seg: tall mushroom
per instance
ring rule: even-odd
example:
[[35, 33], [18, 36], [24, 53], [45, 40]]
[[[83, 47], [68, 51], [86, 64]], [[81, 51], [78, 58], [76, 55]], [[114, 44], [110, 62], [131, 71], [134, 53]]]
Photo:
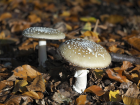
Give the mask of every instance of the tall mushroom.
[[90, 40], [80, 39], [79, 38], [77, 39], [68, 40], [61, 44], [58, 49], [59, 54], [66, 60], [71, 63], [77, 66], [76, 69], [76, 73], [75, 71], [74, 77], [76, 78], [75, 85], [74, 83], [73, 88], [76, 92], [81, 93], [86, 89], [87, 81], [87, 75], [88, 71], [87, 68], [91, 69], [100, 68], [104, 68], [108, 66], [111, 62], [111, 57], [109, 53], [100, 45], [95, 43], [96, 42], [88, 41]]
[[25, 29], [22, 34], [26, 37], [30, 38], [34, 38], [39, 39], [39, 43], [38, 47], [39, 46], [38, 52], [39, 60], [38, 58], [39, 62], [39, 65], [43, 65], [41, 66], [45, 67], [45, 62], [47, 59], [46, 45], [47, 45], [46, 39], [52, 40], [56, 40], [63, 39], [65, 38], [65, 34], [61, 32], [58, 30], [50, 28], [42, 27], [32, 27]]

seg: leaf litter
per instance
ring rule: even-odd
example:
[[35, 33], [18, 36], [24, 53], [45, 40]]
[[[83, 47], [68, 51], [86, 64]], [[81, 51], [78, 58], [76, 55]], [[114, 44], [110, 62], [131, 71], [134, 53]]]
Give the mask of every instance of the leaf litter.
[[[36, 105], [48, 105], [52, 104], [57, 105], [63, 104], [68, 105], [103, 105], [110, 104], [125, 105], [123, 104], [132, 105], [139, 105], [140, 99], [140, 64], [140, 46], [139, 41], [140, 27], [139, 14], [138, 14], [140, 3], [139, 1], [130, 1], [92, 0], [85, 1], [83, 0], [68, 0], [66, 1], [62, 0], [56, 1], [46, 0], [13, 0], [1, 0], [0, 3], [0, 105], [8, 105], [14, 103], [18, 105], [22, 104], [25, 105], [29, 104]], [[112, 63], [106, 68], [101, 70], [95, 69], [90, 70], [87, 80], [88, 80], [86, 90], [81, 95], [75, 92], [72, 87], [75, 79], [74, 76], [74, 67], [60, 57], [57, 52], [57, 49], [61, 43], [69, 39], [74, 39], [76, 38], [81, 38], [93, 41], [102, 45], [110, 54], [112, 58]], [[48, 60], [44, 63], [49, 66], [45, 68], [38, 66], [38, 39], [26, 38], [22, 36], [22, 30], [31, 27], [52, 27], [66, 33], [66, 39], [55, 41], [47, 40]]]

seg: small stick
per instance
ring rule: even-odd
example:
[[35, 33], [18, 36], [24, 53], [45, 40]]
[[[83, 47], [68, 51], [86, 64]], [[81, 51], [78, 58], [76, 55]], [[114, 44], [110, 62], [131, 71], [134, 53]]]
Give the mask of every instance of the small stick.
[[97, 27], [98, 27], [99, 19], [97, 19], [93, 32], [96, 33]]
[[112, 61], [117, 62], [129, 61], [130, 62], [136, 64], [140, 64], [140, 58], [133, 56], [122, 54], [114, 53], [110, 53]]
[[14, 58], [0, 58], [0, 61], [11, 61], [12, 59], [16, 59]]

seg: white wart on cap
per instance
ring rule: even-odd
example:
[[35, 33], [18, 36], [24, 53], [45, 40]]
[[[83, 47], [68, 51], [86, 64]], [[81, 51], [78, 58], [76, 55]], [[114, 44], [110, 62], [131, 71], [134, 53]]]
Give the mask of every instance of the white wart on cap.
[[106, 49], [101, 46], [102, 45], [97, 44], [94, 42], [88, 40], [82, 39], [81, 39], [77, 38], [79, 39], [74, 39], [65, 41], [65, 42], [60, 45], [58, 50], [60, 54], [61, 54], [64, 59], [73, 64], [83, 68], [92, 68], [90, 69], [99, 68], [104, 68], [108, 66], [111, 62], [111, 58], [110, 54], [106, 51]]
[[24, 36], [30, 38], [34, 38], [39, 39], [39, 42], [38, 49], [39, 47], [38, 52], [39, 59], [38, 57], [40, 67], [41, 65], [43, 65], [41, 66], [46, 67], [45, 62], [47, 60], [47, 56], [46, 45], [47, 44], [46, 39], [52, 40], [56, 40], [63, 39], [65, 38], [65, 34], [56, 29], [49, 28], [43, 27], [32, 27], [25, 29], [22, 34]]

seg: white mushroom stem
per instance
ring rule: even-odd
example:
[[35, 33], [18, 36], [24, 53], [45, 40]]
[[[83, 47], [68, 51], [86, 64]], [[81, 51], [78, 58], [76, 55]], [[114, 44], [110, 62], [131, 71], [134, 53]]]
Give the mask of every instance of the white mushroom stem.
[[45, 67], [45, 61], [47, 60], [47, 56], [46, 45], [47, 44], [46, 40], [39, 40], [38, 53], [39, 59], [38, 57], [39, 65], [39, 66], [43, 65], [41, 66]]
[[87, 82], [87, 75], [89, 71], [90, 70], [88, 70], [81, 68], [76, 68], [76, 71], [74, 77], [76, 78], [75, 81], [75, 85], [74, 83], [73, 88], [76, 92], [80, 93], [84, 92], [85, 88], [86, 90]]

